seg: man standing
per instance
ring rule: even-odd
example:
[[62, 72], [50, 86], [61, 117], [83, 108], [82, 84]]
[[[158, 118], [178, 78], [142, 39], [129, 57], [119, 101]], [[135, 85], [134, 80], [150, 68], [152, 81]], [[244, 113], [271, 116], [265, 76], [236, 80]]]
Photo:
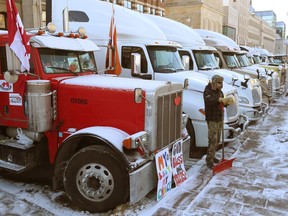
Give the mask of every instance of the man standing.
[[223, 84], [223, 77], [215, 74], [212, 78], [212, 82], [209, 82], [205, 88], [203, 96], [204, 98], [206, 119], [208, 127], [208, 148], [207, 152], [206, 163], [208, 168], [213, 169], [214, 163], [218, 163], [220, 161], [215, 156], [216, 149], [220, 141], [221, 132], [223, 125], [222, 126], [223, 116], [224, 102], [227, 102], [224, 98], [222, 90]]

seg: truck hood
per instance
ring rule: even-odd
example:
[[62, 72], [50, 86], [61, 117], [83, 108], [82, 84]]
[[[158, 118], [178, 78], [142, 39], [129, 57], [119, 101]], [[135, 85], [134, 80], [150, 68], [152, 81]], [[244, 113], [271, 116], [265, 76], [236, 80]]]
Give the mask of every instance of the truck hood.
[[142, 89], [147, 91], [148, 92], [152, 92], [164, 85], [168, 85], [166, 81], [156, 81], [137, 79], [133, 79], [119, 77], [108, 75], [89, 75], [85, 76], [80, 76], [66, 79], [61, 81], [61, 84], [80, 86], [87, 86], [87, 88], [104, 88], [108, 89], [125, 90], [133, 90], [136, 88], [142, 88]]
[[203, 70], [199, 70], [199, 72], [203, 73], [211, 78], [215, 75], [219, 75], [223, 77], [225, 82], [229, 84], [233, 83], [232, 82], [232, 78], [234, 77], [239, 79], [235, 82], [238, 83], [243, 82], [244, 80], [244, 75], [240, 74], [230, 70], [224, 69], [215, 69], [213, 70], [206, 70], [208, 71]]
[[[162, 73], [155, 73], [155, 79], [158, 80], [162, 80], [167, 81], [172, 80], [176, 82], [180, 83], [183, 85], [186, 78], [188, 78], [188, 89], [200, 92], [204, 92], [205, 86], [209, 83], [210, 77], [206, 75], [192, 71], [182, 71], [184, 72], [170, 73], [166, 74]], [[225, 82], [223, 82], [223, 86], [222, 90], [224, 94], [228, 94], [227, 93], [236, 91], [235, 88]]]

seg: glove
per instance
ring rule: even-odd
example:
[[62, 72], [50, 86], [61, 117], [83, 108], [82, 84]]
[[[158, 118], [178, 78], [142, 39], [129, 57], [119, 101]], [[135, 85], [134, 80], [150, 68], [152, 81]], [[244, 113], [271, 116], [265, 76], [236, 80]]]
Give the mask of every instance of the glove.
[[235, 102], [235, 100], [233, 96], [225, 98], [220, 97], [219, 100], [219, 102], [223, 103], [225, 107], [226, 106], [236, 103]]

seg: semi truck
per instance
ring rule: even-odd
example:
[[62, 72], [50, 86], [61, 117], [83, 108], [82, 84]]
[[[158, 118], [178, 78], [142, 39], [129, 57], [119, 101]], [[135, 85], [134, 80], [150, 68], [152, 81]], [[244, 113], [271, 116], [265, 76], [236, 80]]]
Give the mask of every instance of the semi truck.
[[250, 76], [237, 73], [233, 71], [225, 69], [220, 69], [213, 52], [215, 52], [216, 48], [206, 45], [203, 39], [191, 28], [179, 22], [163, 17], [146, 14], [146, 17], [154, 22], [165, 34], [168, 40], [174, 41], [180, 43], [182, 46], [179, 51], [181, 57], [188, 56], [188, 64], [184, 63], [184, 64], [188, 70], [192, 70], [209, 76], [220, 75], [224, 78], [224, 81], [237, 89], [239, 101], [239, 110], [241, 114], [248, 118], [248, 122], [254, 122], [260, 119], [265, 112], [267, 114], [268, 104], [263, 102], [262, 97], [262, 92], [261, 87], [257, 79], [250, 78]]
[[[274, 62], [274, 56], [275, 55], [271, 56], [272, 54], [267, 51], [262, 51], [262, 58], [264, 61], [265, 62], [261, 61], [261, 57], [260, 50], [266, 50], [254, 47], [253, 48], [248, 46], [239, 45], [240, 49], [246, 51], [247, 51], [247, 56], [251, 65], [255, 64], [256, 65], [264, 68], [271, 71], [277, 71], [280, 77], [280, 85], [285, 85], [286, 79], [287, 67], [284, 66], [286, 65], [282, 63], [278, 64]], [[263, 57], [263, 53], [265, 53], [264, 57], [265, 55], [266, 57], [265, 58]]]
[[[115, 10], [115, 22], [117, 30], [117, 45], [122, 72], [119, 76], [140, 79], [161, 80], [182, 83], [188, 78], [188, 86], [183, 93], [183, 111], [189, 118], [187, 125], [188, 130], [193, 132], [189, 134], [191, 138], [191, 146], [204, 147], [208, 147], [208, 130], [205, 115], [203, 95], [204, 90], [209, 81], [209, 76], [185, 70], [182, 64], [180, 56], [177, 49], [182, 45], [172, 41], [168, 41], [164, 34], [156, 25], [141, 14], [123, 7], [103, 1], [84, 0], [80, 6], [76, 1], [68, 1], [62, 3], [57, 1], [52, 2], [52, 21], [60, 28], [68, 25], [70, 30], [74, 31], [77, 25], [84, 26], [87, 31], [87, 35], [100, 47], [102, 52], [96, 54], [100, 71], [105, 71], [106, 68], [105, 63], [106, 62], [105, 55], [109, 38], [109, 28], [112, 11]], [[223, 90], [226, 97], [230, 96], [235, 97], [235, 104], [228, 106], [225, 110], [225, 131], [224, 135], [225, 142], [235, 141], [241, 132], [241, 126], [239, 117], [238, 94], [237, 89], [225, 83]], [[68, 10], [68, 15], [62, 14]], [[68, 21], [63, 24], [63, 19]]]
[[182, 142], [184, 161], [189, 157], [189, 137], [184, 128], [182, 105], [183, 101], [183, 92], [182, 85], [165, 81], [134, 80], [106, 75], [98, 75], [94, 52], [99, 51], [99, 47], [83, 34], [83, 28], [77, 33], [53, 32], [53, 25], [49, 25], [50, 33], [43, 29], [32, 31], [28, 33], [31, 48], [30, 71], [19, 73], [20, 63], [9, 47], [7, 31], [0, 31], [0, 51], [1, 55], [0, 82], [0, 126], [1, 130], [0, 155], [0, 168], [7, 171], [17, 174], [34, 169], [41, 169], [41, 164], [49, 164], [53, 171], [53, 189], [60, 189], [65, 191], [73, 203], [81, 209], [93, 212], [105, 212], [114, 208], [118, 205], [129, 201], [133, 203], [139, 201], [157, 185], [157, 175], [155, 161], [155, 154], [168, 147], [169, 151], [176, 142]]
[[207, 45], [215, 47], [217, 50], [214, 55], [219, 59], [219, 66], [222, 68], [226, 68], [242, 74], [248, 74], [252, 78], [257, 78], [260, 82], [262, 89], [262, 93], [270, 99], [277, 98], [281, 92], [280, 80], [278, 72], [274, 72], [268, 71], [263, 68], [253, 65], [249, 65], [249, 60], [247, 59], [246, 52], [241, 50], [237, 43], [231, 39], [224, 35], [219, 33], [207, 30], [199, 29], [194, 29], [203, 39]]

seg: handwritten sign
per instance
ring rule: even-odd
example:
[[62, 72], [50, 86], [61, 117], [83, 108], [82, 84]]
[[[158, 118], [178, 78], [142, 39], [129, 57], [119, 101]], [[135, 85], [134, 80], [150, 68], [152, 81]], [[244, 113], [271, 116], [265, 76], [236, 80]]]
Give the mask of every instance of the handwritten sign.
[[172, 148], [172, 165], [173, 177], [176, 187], [182, 184], [188, 177], [187, 173], [185, 169], [183, 157], [182, 146], [182, 140], [175, 143]]
[[156, 162], [156, 166], [158, 178], [157, 193], [157, 201], [161, 200], [171, 189], [172, 187], [172, 170], [168, 147], [159, 152], [155, 155]]

